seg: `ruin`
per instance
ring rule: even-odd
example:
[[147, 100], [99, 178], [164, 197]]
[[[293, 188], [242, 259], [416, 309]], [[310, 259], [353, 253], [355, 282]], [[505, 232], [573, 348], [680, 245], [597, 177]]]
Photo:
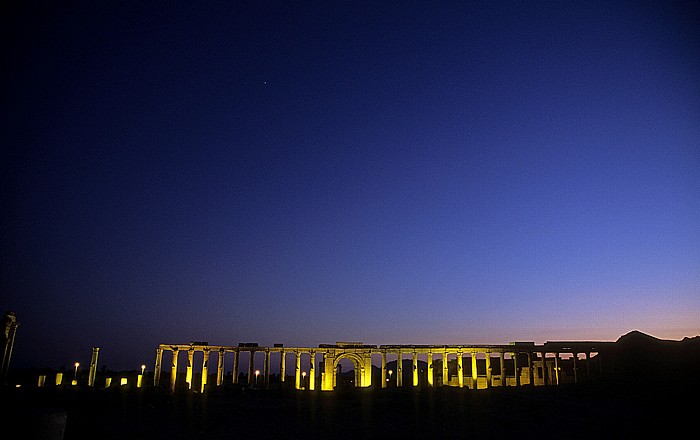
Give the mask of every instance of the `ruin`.
[[[241, 343], [236, 346], [217, 346], [206, 343], [174, 344], [160, 344], [157, 349], [154, 373], [154, 385], [161, 386], [161, 372], [164, 352], [171, 352], [169, 389], [173, 392], [178, 384], [177, 376], [180, 353], [187, 352], [186, 384], [189, 389], [193, 389], [194, 354], [198, 352], [203, 353], [199, 391], [204, 393], [207, 383], [210, 353], [217, 353], [216, 387], [224, 385], [224, 363], [226, 354], [233, 354], [232, 384], [238, 384], [241, 354], [248, 353], [247, 381], [249, 385], [270, 386], [272, 354], [279, 355], [279, 383], [284, 384], [286, 377], [286, 358], [289, 353], [295, 358], [294, 385], [296, 389], [332, 391], [338, 386], [338, 367], [341, 360], [348, 359], [354, 366], [354, 386], [365, 388], [373, 386], [373, 370], [380, 370], [379, 381], [382, 388], [388, 387], [393, 371], [387, 369], [387, 356], [396, 356], [395, 386], [404, 386], [404, 363], [411, 361], [410, 386], [419, 387], [419, 377], [425, 378], [427, 386], [451, 386], [463, 388], [480, 389], [498, 386], [534, 386], [557, 385], [564, 381], [561, 365], [565, 356], [569, 366], [566, 381], [577, 382], [583, 377], [591, 379], [591, 356], [614, 346], [613, 342], [580, 341], [576, 342], [547, 342], [541, 345], [530, 342], [515, 342], [505, 345], [368, 345], [361, 342], [338, 342], [334, 344], [322, 344], [317, 347], [285, 347], [277, 342], [272, 347], [260, 346], [256, 343]], [[262, 383], [258, 383], [259, 370], [255, 370], [255, 356], [258, 352], [264, 354], [264, 366], [262, 372]], [[419, 356], [426, 358], [427, 371], [419, 370]], [[379, 361], [380, 367], [373, 366], [373, 356]], [[307, 360], [302, 371], [302, 354]], [[602, 364], [598, 363], [597, 368], [602, 370]], [[308, 373], [308, 383], [304, 382]], [[469, 374], [465, 375], [469, 366]]]

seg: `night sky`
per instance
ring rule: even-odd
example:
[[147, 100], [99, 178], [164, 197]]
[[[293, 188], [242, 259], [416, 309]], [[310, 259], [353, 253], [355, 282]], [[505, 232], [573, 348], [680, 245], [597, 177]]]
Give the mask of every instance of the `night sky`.
[[699, 2], [467, 2], [258, 2], [99, 2], [3, 6], [3, 107], [0, 175], [1, 257], [0, 308], [15, 311], [20, 322], [13, 357], [14, 367], [56, 367], [89, 361], [92, 346], [102, 347], [100, 363], [111, 368], [152, 367], [157, 344], [199, 341], [227, 345], [249, 342], [312, 346], [339, 341], [431, 344], [563, 340], [613, 340], [633, 329], [671, 340], [700, 334], [700, 12]]

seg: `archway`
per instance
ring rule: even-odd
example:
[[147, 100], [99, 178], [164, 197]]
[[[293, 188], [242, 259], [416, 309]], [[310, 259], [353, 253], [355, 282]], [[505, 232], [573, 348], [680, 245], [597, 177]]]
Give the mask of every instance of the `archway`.
[[[333, 362], [333, 378], [334, 388], [353, 387], [359, 387], [363, 386], [364, 366], [364, 359], [355, 353], [343, 353], [335, 358]], [[354, 372], [352, 380], [346, 380], [349, 378], [343, 376], [341, 371], [340, 370], [342, 360], [348, 360], [352, 363]], [[342, 374], [338, 378], [338, 373]]]

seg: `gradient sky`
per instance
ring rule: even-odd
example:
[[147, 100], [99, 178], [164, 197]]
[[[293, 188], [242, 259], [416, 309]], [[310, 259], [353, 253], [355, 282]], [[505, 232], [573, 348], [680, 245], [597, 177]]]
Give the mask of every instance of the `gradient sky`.
[[151, 365], [158, 343], [200, 341], [233, 345], [243, 341], [311, 346], [348, 340], [369, 343], [499, 343], [574, 339], [613, 340], [634, 328], [669, 340], [700, 334], [700, 14], [697, 2], [248, 2], [199, 3], [61, 2], [5, 11], [1, 183], [1, 262], [0, 307], [17, 312], [19, 322], [13, 365], [56, 367], [89, 360], [91, 346], [102, 346], [100, 362], [113, 369]]

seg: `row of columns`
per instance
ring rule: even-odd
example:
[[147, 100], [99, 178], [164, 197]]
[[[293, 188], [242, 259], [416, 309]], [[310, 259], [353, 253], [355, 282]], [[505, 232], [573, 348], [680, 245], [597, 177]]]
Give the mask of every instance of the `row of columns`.
[[[265, 388], [270, 386], [270, 349], [265, 350], [247, 350], [233, 351], [233, 384], [238, 383], [239, 367], [239, 351], [246, 351], [250, 353], [248, 369], [248, 383], [252, 385], [257, 378], [254, 362], [255, 352], [264, 351], [265, 357], [263, 375]], [[308, 390], [315, 390], [315, 350], [305, 351], [294, 350], [295, 360], [295, 389], [302, 389], [301, 356], [305, 352], [310, 355]], [[560, 384], [559, 352], [554, 353], [553, 377], [551, 377], [547, 364], [546, 352], [539, 352], [542, 360], [542, 375], [543, 385]], [[170, 389], [174, 391], [177, 375], [179, 347], [171, 347], [172, 355], [170, 382]], [[211, 350], [203, 347], [202, 379], [199, 392], [204, 392], [207, 384], [209, 355]], [[188, 349], [186, 377], [188, 388], [192, 390], [193, 360], [196, 349]], [[225, 349], [219, 348], [216, 385], [220, 387], [223, 383]], [[158, 385], [160, 381], [163, 348], [158, 346], [154, 374], [154, 385]], [[396, 386], [403, 386], [403, 350], [397, 350], [397, 369]], [[448, 356], [454, 352], [442, 351], [442, 382], [445, 386], [449, 381]], [[417, 351], [412, 351], [412, 386], [418, 386], [419, 379]], [[463, 362], [464, 352], [457, 352], [458, 387], [464, 387]], [[491, 352], [485, 352], [486, 387], [492, 386]], [[428, 352], [428, 386], [434, 386], [434, 352]], [[515, 386], [521, 386], [521, 375], [518, 360], [519, 353], [510, 353], [514, 364]], [[386, 351], [381, 351], [381, 388], [387, 387]], [[471, 352], [471, 375], [473, 386], [477, 387], [477, 351]], [[505, 363], [505, 352], [499, 352], [500, 380], [501, 386], [506, 386]], [[536, 352], [524, 352], [527, 356], [527, 366], [530, 384], [535, 384], [532, 354]], [[284, 383], [286, 376], [286, 351], [280, 350], [280, 381]], [[578, 382], [578, 353], [573, 353], [573, 363], [574, 382]], [[590, 379], [589, 362], [586, 362], [586, 377]], [[585, 360], [589, 361], [589, 353], [584, 352]], [[96, 349], [94, 362], [96, 365]]]
[[[186, 382], [189, 389], [192, 389], [194, 358], [195, 351], [203, 351], [202, 374], [200, 392], [204, 392], [208, 378], [208, 368], [210, 349], [206, 348], [199, 350], [191, 348], [187, 350]], [[170, 381], [170, 389], [174, 392], [177, 376], [179, 347], [171, 347], [172, 355]], [[223, 386], [224, 368], [224, 359], [225, 349], [218, 349], [217, 376], [216, 386]], [[159, 347], [157, 349], [154, 373], [154, 385], [159, 385], [162, 365], [163, 348]], [[295, 389], [301, 389], [301, 355], [306, 352], [294, 351], [295, 357]], [[244, 350], [250, 353], [248, 369], [248, 383], [253, 384], [257, 377], [254, 365], [255, 353], [264, 350]], [[263, 374], [265, 388], [270, 386], [270, 374], [271, 354], [270, 350], [266, 348]], [[307, 387], [311, 390], [315, 390], [315, 351], [310, 351], [309, 382]], [[239, 351], [233, 351], [233, 384], [238, 383], [239, 367]], [[284, 383], [286, 376], [286, 351], [282, 350], [280, 360], [280, 381]]]

